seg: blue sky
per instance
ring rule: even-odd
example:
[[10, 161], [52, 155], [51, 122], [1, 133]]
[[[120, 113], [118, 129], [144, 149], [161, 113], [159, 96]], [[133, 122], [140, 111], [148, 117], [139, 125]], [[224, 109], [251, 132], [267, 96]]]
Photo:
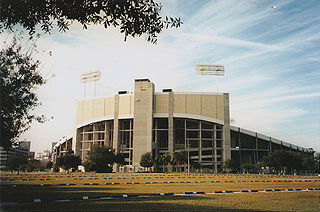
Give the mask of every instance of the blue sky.
[[[164, 30], [161, 34], [157, 45], [148, 44], [144, 38], [135, 39], [131, 38], [125, 43], [122, 36], [116, 29], [105, 29], [99, 26], [92, 26], [86, 31], [76, 24], [65, 34], [54, 32], [41, 38], [38, 46], [41, 50], [52, 51], [53, 57], [44, 58], [43, 73], [48, 76], [55, 75], [47, 84], [38, 90], [39, 96], [43, 104], [37, 111], [55, 118], [44, 124], [33, 124], [32, 129], [20, 137], [32, 141], [32, 149], [38, 152], [49, 148], [52, 141], [58, 141], [64, 136], [72, 136], [76, 101], [83, 97], [83, 87], [80, 83], [81, 73], [97, 70], [102, 71], [102, 80], [97, 83], [97, 96], [110, 96], [115, 94], [117, 90], [133, 90], [133, 80], [138, 77], [149, 78], [154, 82], [158, 91], [164, 88], [172, 88], [176, 91], [200, 91], [200, 77], [194, 73], [194, 65], [201, 63], [223, 64], [225, 68], [225, 76], [219, 78], [219, 91], [230, 93], [230, 113], [235, 125], [305, 147], [312, 147], [319, 152], [319, 144], [320, 48], [320, 1], [275, 0], [209, 1], [193, 1], [163, 0], [163, 14], [180, 17], [184, 23], [181, 28]], [[216, 78], [208, 76], [203, 78], [203, 91], [216, 91]], [[1, 42], [6, 38], [7, 34], [0, 34]], [[88, 85], [88, 92], [92, 94], [92, 86]]]

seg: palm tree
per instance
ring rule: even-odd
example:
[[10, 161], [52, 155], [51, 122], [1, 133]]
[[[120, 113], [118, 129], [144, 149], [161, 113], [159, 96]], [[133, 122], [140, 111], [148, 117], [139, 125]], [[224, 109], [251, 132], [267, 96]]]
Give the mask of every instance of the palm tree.
[[161, 159], [163, 166], [163, 172], [165, 170], [165, 166], [166, 166], [170, 163], [171, 159], [171, 154], [168, 152], [164, 153], [162, 156], [161, 154]]
[[185, 151], [178, 151], [180, 152], [175, 152], [174, 155], [174, 159], [173, 159], [175, 163], [179, 166], [180, 170], [181, 173], [181, 165], [183, 162], [184, 166], [185, 166], [187, 159], [187, 155]]

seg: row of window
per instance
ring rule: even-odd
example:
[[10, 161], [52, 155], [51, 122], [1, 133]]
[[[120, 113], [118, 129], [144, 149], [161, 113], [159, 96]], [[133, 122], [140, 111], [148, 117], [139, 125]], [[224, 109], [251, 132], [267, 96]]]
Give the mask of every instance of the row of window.
[[[183, 149], [189, 145], [190, 148], [221, 148], [223, 135], [222, 129], [222, 125], [203, 121], [195, 120], [174, 118], [173, 123], [174, 128], [173, 131], [173, 140], [175, 149]], [[88, 125], [79, 129], [80, 133], [80, 141], [105, 141], [106, 139], [105, 134], [109, 135], [108, 139], [112, 144], [113, 128], [113, 121], [106, 121], [104, 122], [100, 122]], [[161, 149], [168, 149], [168, 118], [157, 118], [153, 120], [153, 142]], [[119, 139], [120, 149], [129, 149], [133, 148], [133, 119], [126, 119], [124, 120], [119, 120]], [[105, 132], [100, 132], [104, 130]]]

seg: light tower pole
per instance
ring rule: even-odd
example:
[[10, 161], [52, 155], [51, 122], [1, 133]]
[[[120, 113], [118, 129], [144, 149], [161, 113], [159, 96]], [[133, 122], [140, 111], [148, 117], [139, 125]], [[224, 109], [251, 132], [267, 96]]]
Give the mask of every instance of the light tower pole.
[[200, 64], [195, 66], [195, 70], [197, 74], [201, 75], [201, 93], [202, 91], [202, 87], [203, 75], [211, 75], [216, 76], [216, 90], [218, 93], [218, 76], [224, 76], [224, 72], [225, 70], [223, 65], [206, 64]]
[[84, 99], [86, 96], [86, 83], [90, 82], [94, 82], [95, 83], [94, 86], [94, 96], [96, 96], [96, 82], [101, 79], [101, 72], [99, 71], [94, 71], [96, 72], [85, 73], [81, 75], [81, 82], [84, 83]]

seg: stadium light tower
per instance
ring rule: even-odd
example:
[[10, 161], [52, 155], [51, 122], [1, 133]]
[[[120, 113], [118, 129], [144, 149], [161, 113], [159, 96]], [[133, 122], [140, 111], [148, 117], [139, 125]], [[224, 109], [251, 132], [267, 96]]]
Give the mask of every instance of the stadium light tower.
[[95, 83], [94, 88], [94, 96], [96, 96], [96, 82], [101, 79], [101, 72], [99, 71], [94, 71], [96, 72], [85, 73], [81, 75], [81, 82], [84, 83], [84, 99], [86, 96], [86, 83], [90, 82], [94, 82]]
[[211, 64], [200, 64], [195, 66], [195, 70], [197, 74], [201, 75], [201, 90], [202, 92], [202, 87], [203, 75], [211, 75], [216, 76], [216, 81], [217, 93], [218, 91], [218, 76], [224, 76], [224, 72], [225, 70], [223, 65]]

